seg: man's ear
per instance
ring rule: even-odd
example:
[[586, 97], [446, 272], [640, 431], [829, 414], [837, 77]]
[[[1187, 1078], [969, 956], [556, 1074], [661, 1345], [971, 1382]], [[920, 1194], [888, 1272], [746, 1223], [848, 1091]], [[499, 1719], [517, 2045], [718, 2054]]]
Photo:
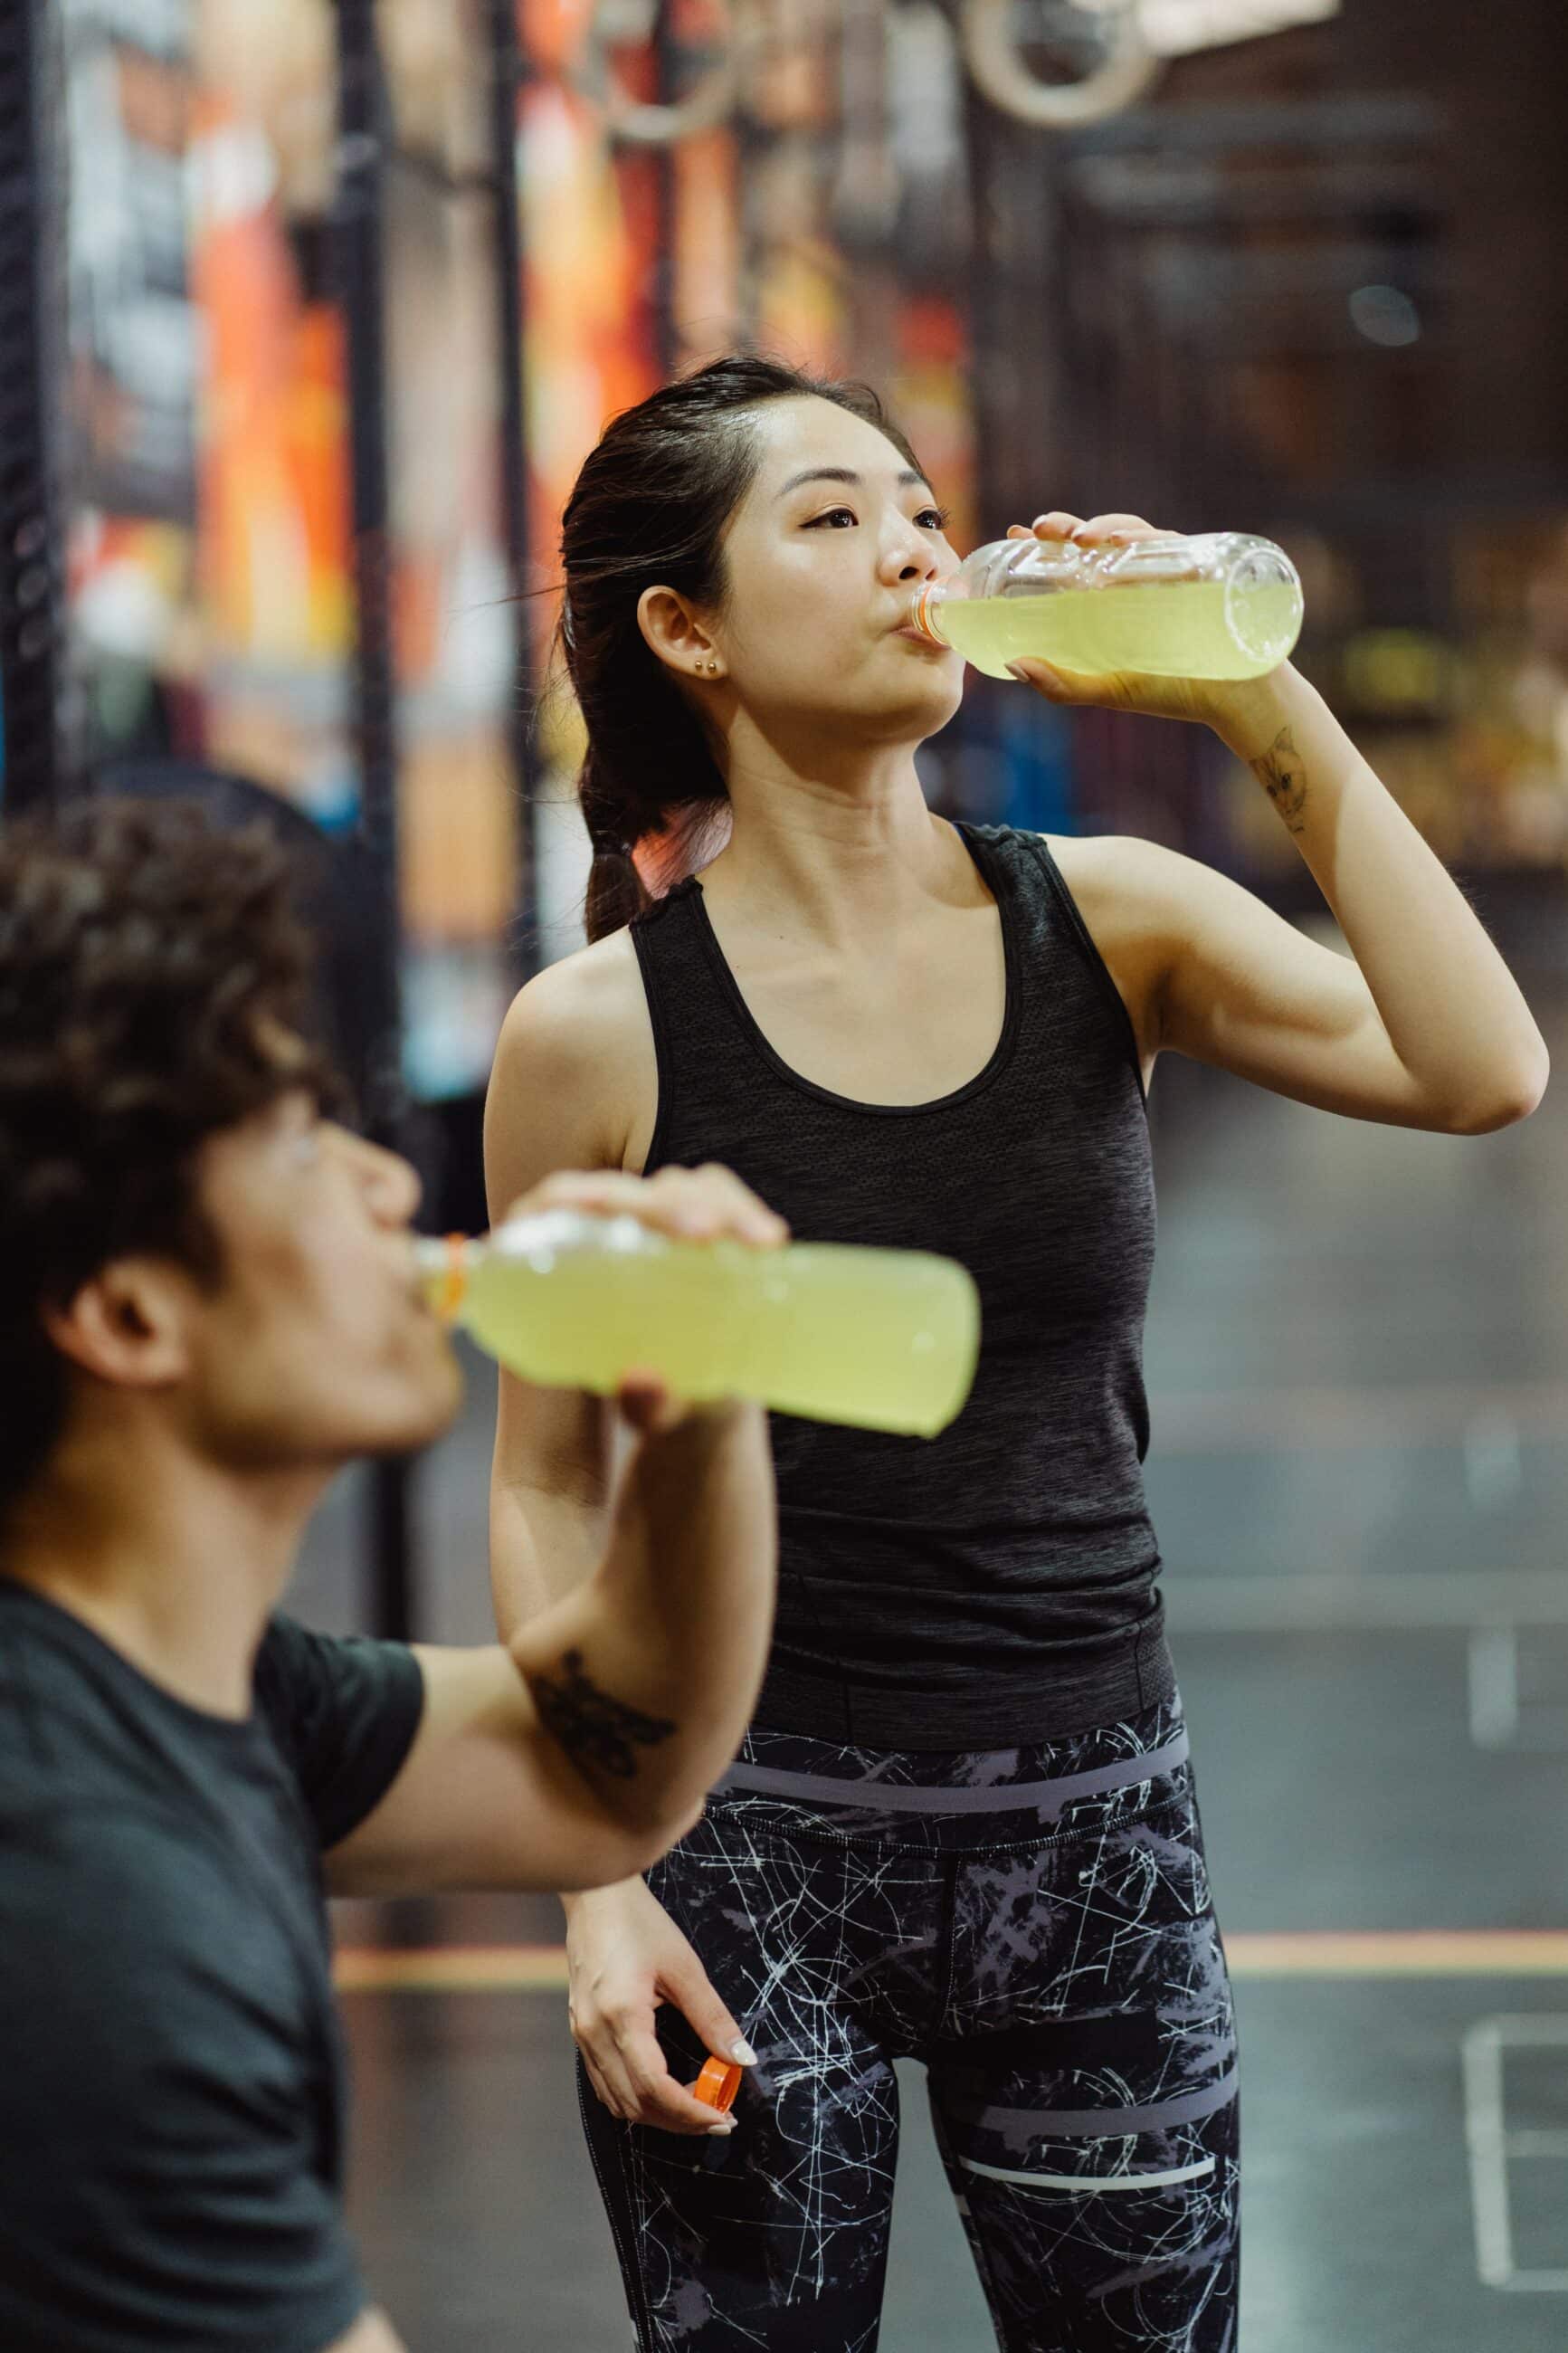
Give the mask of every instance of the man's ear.
[[189, 1328], [192, 1279], [173, 1262], [146, 1257], [128, 1257], [112, 1261], [88, 1281], [65, 1305], [46, 1305], [42, 1312], [43, 1325], [54, 1345], [72, 1363], [103, 1381], [126, 1388], [156, 1388], [174, 1383], [187, 1376], [192, 1365]]

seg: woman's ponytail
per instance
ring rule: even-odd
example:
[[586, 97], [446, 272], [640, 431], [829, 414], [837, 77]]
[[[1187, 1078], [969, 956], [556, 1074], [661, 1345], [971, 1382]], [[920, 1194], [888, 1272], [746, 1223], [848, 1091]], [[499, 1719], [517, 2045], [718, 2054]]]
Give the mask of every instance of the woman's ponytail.
[[579, 794], [593, 852], [585, 903], [585, 927], [588, 939], [593, 942], [627, 925], [651, 903], [637, 868], [632, 844], [624, 835], [628, 818], [619, 814], [624, 799], [599, 774], [600, 762], [591, 748], [579, 776]]

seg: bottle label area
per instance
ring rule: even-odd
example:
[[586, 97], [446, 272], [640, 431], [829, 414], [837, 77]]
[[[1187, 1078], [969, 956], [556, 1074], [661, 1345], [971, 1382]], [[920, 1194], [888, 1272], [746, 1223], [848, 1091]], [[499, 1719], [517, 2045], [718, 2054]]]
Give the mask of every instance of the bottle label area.
[[1200, 679], [1242, 680], [1265, 674], [1288, 657], [1299, 635], [1302, 607], [1300, 590], [1292, 582], [1274, 581], [1239, 591], [1220, 581], [1107, 584], [1094, 588], [1033, 590], [1022, 581], [1011, 595], [939, 601], [933, 617], [942, 638], [984, 674], [1003, 678], [1012, 661], [1035, 658], [1082, 675], [1122, 671]]

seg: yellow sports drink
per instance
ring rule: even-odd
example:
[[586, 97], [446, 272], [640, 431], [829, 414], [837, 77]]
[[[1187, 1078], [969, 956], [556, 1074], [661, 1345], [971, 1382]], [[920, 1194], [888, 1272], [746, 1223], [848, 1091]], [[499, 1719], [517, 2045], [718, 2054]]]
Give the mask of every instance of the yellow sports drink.
[[1082, 550], [1073, 542], [1001, 541], [977, 550], [953, 575], [923, 588], [912, 607], [912, 624], [932, 640], [950, 645], [987, 675], [1004, 678], [1012, 661], [1037, 657], [1069, 671], [1091, 674], [1125, 671], [1215, 681], [1238, 681], [1263, 675], [1288, 658], [1299, 637], [1304, 609], [1300, 580], [1288, 556], [1272, 543], [1242, 533], [1217, 533], [1196, 537], [1156, 536], [1121, 545]]
[[728, 1241], [707, 1244], [675, 1242], [631, 1218], [552, 1211], [510, 1222], [481, 1241], [419, 1244], [420, 1272], [430, 1303], [507, 1367], [537, 1385], [613, 1393], [629, 1373], [656, 1374], [679, 1397], [696, 1402], [746, 1396], [790, 1415], [931, 1438], [958, 1416], [972, 1388], [980, 1342], [980, 1305], [973, 1278], [954, 1261], [926, 1254], [802, 1243], [766, 1252]]

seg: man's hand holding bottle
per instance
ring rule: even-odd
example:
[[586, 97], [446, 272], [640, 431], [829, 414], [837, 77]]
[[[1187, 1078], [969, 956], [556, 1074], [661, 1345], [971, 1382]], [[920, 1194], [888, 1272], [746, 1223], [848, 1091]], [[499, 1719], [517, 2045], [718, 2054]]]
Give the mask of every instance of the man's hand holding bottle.
[[[691, 1169], [667, 1166], [647, 1178], [615, 1170], [554, 1173], [510, 1207], [503, 1222], [507, 1225], [555, 1212], [601, 1219], [631, 1218], [641, 1227], [671, 1241], [700, 1245], [729, 1240], [763, 1252], [783, 1248], [790, 1240], [789, 1226], [729, 1170], [715, 1165]], [[694, 1410], [651, 1371], [631, 1370], [623, 1377], [616, 1396], [629, 1426], [643, 1436], [666, 1431]], [[740, 1409], [730, 1400], [703, 1409], [722, 1418]]]

